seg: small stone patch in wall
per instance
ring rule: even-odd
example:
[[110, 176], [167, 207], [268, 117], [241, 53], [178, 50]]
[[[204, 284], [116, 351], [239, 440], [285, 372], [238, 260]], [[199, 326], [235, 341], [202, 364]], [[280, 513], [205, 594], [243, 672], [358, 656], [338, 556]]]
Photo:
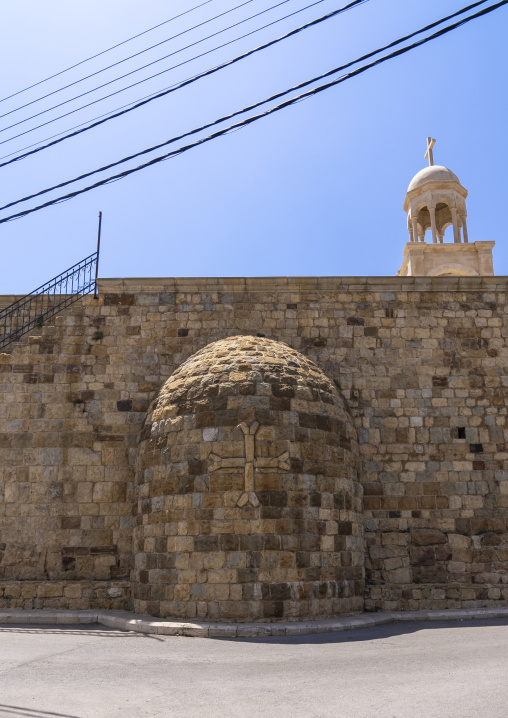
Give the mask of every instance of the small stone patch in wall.
[[117, 402], [117, 409], [118, 411], [123, 412], [132, 411], [132, 400], [121, 400]]
[[119, 306], [121, 305], [130, 306], [134, 305], [136, 299], [134, 294], [122, 293], [107, 293], [103, 295], [103, 300], [104, 306]]
[[446, 376], [433, 376], [432, 379], [432, 383], [434, 388], [444, 388], [448, 387], [448, 377]]
[[76, 561], [75, 557], [67, 556], [63, 556], [62, 559], [62, 566], [64, 571], [68, 571], [76, 569], [75, 568]]
[[203, 441], [213, 441], [217, 440], [218, 434], [218, 428], [216, 427], [208, 427], [203, 429]]
[[174, 292], [164, 292], [160, 294], [159, 301], [161, 305], [174, 305], [176, 301], [176, 296]]

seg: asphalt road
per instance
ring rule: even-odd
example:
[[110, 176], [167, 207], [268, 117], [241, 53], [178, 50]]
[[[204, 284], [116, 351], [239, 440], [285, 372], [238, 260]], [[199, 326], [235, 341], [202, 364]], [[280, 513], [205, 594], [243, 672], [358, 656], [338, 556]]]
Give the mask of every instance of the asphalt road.
[[183, 637], [161, 637], [121, 632], [98, 626], [0, 626], [0, 718], [19, 716], [34, 718], [174, 718], [203, 717], [210, 718], [287, 718], [508, 718], [508, 619], [483, 621], [395, 624], [337, 634], [283, 638], [219, 640]]

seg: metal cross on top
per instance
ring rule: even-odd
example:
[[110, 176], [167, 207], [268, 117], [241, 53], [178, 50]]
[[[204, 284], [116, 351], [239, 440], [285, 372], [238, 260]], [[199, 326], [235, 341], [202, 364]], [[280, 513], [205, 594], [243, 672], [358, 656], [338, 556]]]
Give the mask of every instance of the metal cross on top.
[[249, 503], [256, 508], [260, 504], [254, 491], [255, 487], [254, 469], [278, 468], [287, 471], [290, 469], [289, 458], [289, 452], [285, 452], [278, 457], [268, 458], [260, 458], [255, 456], [255, 435], [259, 427], [259, 422], [254, 422], [249, 426], [243, 422], [238, 426], [244, 434], [245, 456], [243, 457], [224, 458], [214, 453], [210, 453], [209, 458], [211, 463], [209, 469], [210, 473], [223, 468], [239, 468], [244, 466], [244, 492], [237, 501], [237, 505], [241, 507]]
[[436, 139], [429, 137], [427, 139], [427, 150], [424, 157], [429, 160], [429, 166], [434, 166], [433, 149], [434, 145], [435, 147]]

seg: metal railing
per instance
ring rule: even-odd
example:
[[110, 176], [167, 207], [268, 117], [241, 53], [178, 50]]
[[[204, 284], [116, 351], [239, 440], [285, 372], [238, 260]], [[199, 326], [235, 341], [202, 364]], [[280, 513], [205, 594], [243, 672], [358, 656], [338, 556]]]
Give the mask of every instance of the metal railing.
[[36, 328], [41, 328], [46, 320], [54, 316], [61, 310], [77, 301], [83, 296], [96, 291], [98, 260], [98, 250], [91, 255], [44, 284], [29, 294], [13, 303], [0, 311], [0, 351]]

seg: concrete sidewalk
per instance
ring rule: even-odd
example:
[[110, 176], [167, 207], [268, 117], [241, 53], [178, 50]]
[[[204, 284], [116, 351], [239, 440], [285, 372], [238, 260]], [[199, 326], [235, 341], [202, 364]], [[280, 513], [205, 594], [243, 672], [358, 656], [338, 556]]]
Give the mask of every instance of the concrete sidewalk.
[[0, 610], [0, 625], [16, 623], [25, 624], [80, 624], [84, 625], [98, 623], [111, 628], [138, 632], [147, 634], [219, 638], [270, 636], [286, 636], [342, 632], [398, 622], [417, 621], [441, 621], [495, 618], [508, 618], [508, 606], [487, 608], [438, 610], [365, 613], [347, 617], [340, 617], [311, 621], [298, 621], [263, 623], [214, 623], [195, 621], [180, 621], [164, 619], [125, 611], [99, 610], [72, 611], [68, 610]]

